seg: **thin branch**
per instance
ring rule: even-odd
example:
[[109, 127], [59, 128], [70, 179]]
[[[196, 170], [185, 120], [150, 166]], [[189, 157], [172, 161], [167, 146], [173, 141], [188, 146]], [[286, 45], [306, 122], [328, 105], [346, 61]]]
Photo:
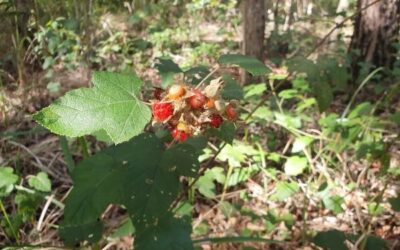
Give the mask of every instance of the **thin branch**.
[[373, 2], [358, 10], [352, 15], [349, 16], [345, 18], [339, 23], [336, 24], [320, 41], [305, 57], [307, 58], [313, 54], [318, 48], [322, 46], [334, 31], [342, 26], [344, 23], [353, 18], [365, 10], [377, 3], [381, 1], [382, 0], [377, 0]]

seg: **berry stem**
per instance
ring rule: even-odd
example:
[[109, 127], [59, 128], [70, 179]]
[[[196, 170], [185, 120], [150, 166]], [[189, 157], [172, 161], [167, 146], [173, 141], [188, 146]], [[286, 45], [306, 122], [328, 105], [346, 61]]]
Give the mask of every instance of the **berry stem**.
[[219, 70], [220, 66], [217, 64], [214, 70], [211, 71], [208, 75], [204, 77], [200, 83], [194, 88], [197, 89], [209, 78], [216, 72]]

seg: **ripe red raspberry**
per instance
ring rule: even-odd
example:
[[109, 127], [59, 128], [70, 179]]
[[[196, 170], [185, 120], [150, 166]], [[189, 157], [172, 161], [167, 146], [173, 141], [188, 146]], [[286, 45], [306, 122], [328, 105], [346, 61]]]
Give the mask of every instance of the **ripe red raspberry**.
[[215, 128], [219, 128], [223, 121], [223, 119], [220, 115], [216, 114], [213, 114], [210, 119], [211, 119], [210, 124], [211, 126]]
[[168, 119], [173, 113], [173, 109], [174, 109], [171, 103], [163, 103], [157, 102], [152, 105], [152, 112], [155, 120], [160, 121], [164, 121]]
[[201, 91], [197, 90], [193, 90], [193, 95], [187, 99], [188, 104], [194, 109], [198, 109], [202, 108], [205, 104], [207, 100], [206, 96], [201, 93]]
[[180, 142], [184, 142], [188, 137], [188, 134], [184, 131], [178, 130], [180, 129], [174, 128], [176, 129], [173, 129], [171, 133], [172, 137]]
[[236, 110], [235, 110], [233, 106], [229, 104], [229, 105], [226, 106], [225, 111], [227, 118], [231, 120], [235, 120], [237, 116]]

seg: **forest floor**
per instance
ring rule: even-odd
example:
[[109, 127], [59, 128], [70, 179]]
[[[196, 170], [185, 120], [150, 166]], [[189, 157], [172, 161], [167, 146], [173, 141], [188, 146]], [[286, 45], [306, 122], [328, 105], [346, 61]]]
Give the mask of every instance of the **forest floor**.
[[[201, 243], [201, 249], [317, 249], [315, 245], [309, 243], [310, 233], [335, 229], [351, 234], [359, 235], [361, 230], [366, 234], [355, 239], [360, 240], [368, 234], [379, 236], [387, 241], [390, 249], [400, 249], [400, 213], [391, 211], [389, 203], [385, 202], [381, 204], [385, 211], [374, 217], [370, 216], [370, 201], [372, 196], [383, 200], [398, 195], [400, 186], [397, 181], [386, 181], [379, 178], [380, 162], [357, 161], [347, 160], [355, 152], [346, 152], [340, 155], [344, 171], [330, 171], [327, 175], [334, 180], [336, 185], [335, 194], [344, 199], [340, 206], [344, 208], [340, 214], [336, 215], [324, 207], [308, 192], [307, 183], [300, 183], [300, 188], [304, 191], [289, 198], [284, 202], [273, 201], [267, 197], [276, 190], [276, 182], [265, 179], [265, 175], [261, 173], [252, 176], [242, 183], [230, 188], [222, 194], [222, 185], [217, 185], [217, 196], [211, 200], [196, 193], [193, 217], [193, 230], [197, 232], [207, 231], [207, 237], [221, 237], [258, 232], [267, 234], [269, 238], [283, 243], [261, 243], [257, 242], [212, 244], [206, 241]], [[65, 70], [61, 67], [55, 71], [53, 80], [61, 83], [61, 88], [56, 94], [49, 92], [42, 72], [26, 74], [29, 84], [23, 92], [4, 88], [0, 91], [0, 117], [2, 121], [0, 125], [1, 136], [0, 141], [0, 165], [16, 167], [23, 177], [19, 185], [24, 186], [27, 177], [42, 171], [48, 173], [52, 182], [52, 191], [37, 211], [35, 220], [20, 229], [20, 242], [28, 243], [32, 246], [39, 245], [63, 246], [57, 234], [57, 226], [63, 215], [63, 207], [53, 201], [62, 203], [72, 188], [72, 184], [60, 144], [60, 137], [38, 126], [32, 119], [32, 114], [49, 104], [68, 90], [90, 86], [90, 77], [92, 70], [82, 67], [72, 71]], [[104, 235], [111, 235], [117, 226], [127, 218], [124, 210], [115, 205], [110, 205], [102, 215], [102, 219], [106, 222]], [[130, 236], [110, 238], [102, 240], [102, 249], [130, 249], [134, 238]], [[284, 155], [293, 143], [293, 139], [282, 133], [276, 135], [282, 137], [275, 151]], [[400, 166], [400, 145], [394, 145], [388, 149], [391, 155], [390, 167]], [[153, 68], [138, 73], [149, 82], [160, 82], [159, 76]], [[94, 153], [105, 147], [105, 143], [97, 142], [93, 137], [88, 137], [89, 152]], [[275, 224], [268, 220], [259, 220], [260, 217], [267, 218], [273, 216], [267, 212], [272, 211], [282, 217], [289, 214], [294, 218], [283, 219]], [[83, 158], [79, 148], [79, 142], [74, 141], [71, 145], [74, 160], [78, 161]], [[339, 98], [331, 105], [340, 109], [344, 106]], [[217, 159], [213, 166], [224, 166], [224, 161]], [[243, 190], [247, 191], [249, 198], [244, 200], [241, 196]], [[386, 135], [389, 139], [396, 136], [396, 130]], [[0, 232], [0, 244], [8, 239]], [[243, 131], [239, 131], [237, 139], [244, 140]], [[221, 198], [241, 209], [222, 203]], [[311, 131], [316, 128], [310, 127], [304, 131]], [[9, 200], [10, 207], [16, 207]], [[323, 168], [317, 164], [314, 168]], [[356, 186], [350, 187], [350, 182]]]

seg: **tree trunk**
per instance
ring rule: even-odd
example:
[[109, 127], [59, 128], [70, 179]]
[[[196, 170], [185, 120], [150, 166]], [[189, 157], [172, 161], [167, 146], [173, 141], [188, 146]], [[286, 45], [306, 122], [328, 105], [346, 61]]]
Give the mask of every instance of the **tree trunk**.
[[[360, 77], [365, 77], [361, 75], [361, 68], [360, 63], [365, 62], [371, 64], [376, 67], [382, 66], [388, 70], [393, 68], [393, 64], [396, 58], [396, 49], [393, 44], [399, 42], [400, 0], [382, 0], [363, 11], [356, 17], [353, 34], [350, 45], [349, 52], [353, 55], [351, 63], [352, 76], [355, 81]], [[358, 10], [359, 10], [376, 0], [358, 0], [357, 5]]]
[[[247, 0], [243, 2], [243, 17], [244, 21], [243, 30], [244, 35], [243, 40], [243, 54], [253, 56], [262, 61], [263, 61], [265, 28], [265, 16], [266, 12], [264, 0]], [[247, 83], [254, 80], [249, 74], [242, 72], [242, 83]]]
[[[334, 50], [335, 49], [340, 38], [342, 33], [343, 28], [341, 27], [340, 27], [333, 31], [333, 32], [330, 37], [331, 44], [330, 42], [330, 48]], [[349, 1], [347, 0], [339, 0], [338, 7], [337, 5], [336, 13], [340, 13], [345, 12], [348, 10], [349, 5]], [[341, 23], [344, 19], [344, 15], [337, 15], [335, 18], [335, 24], [337, 25]]]

